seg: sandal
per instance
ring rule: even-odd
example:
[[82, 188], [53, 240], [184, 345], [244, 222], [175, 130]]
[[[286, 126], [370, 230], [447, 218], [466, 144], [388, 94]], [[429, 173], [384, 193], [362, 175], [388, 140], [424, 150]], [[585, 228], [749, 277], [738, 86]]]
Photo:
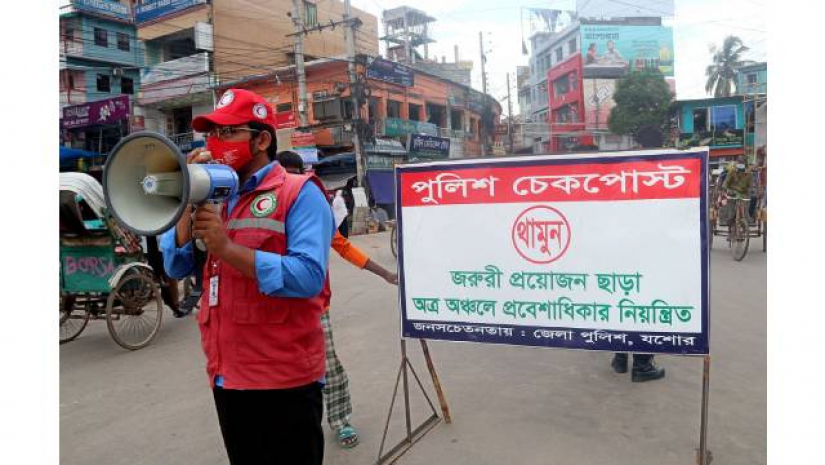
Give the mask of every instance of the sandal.
[[358, 435], [356, 430], [350, 425], [346, 425], [338, 431], [338, 440], [341, 447], [346, 448], [351, 448], [355, 447], [358, 443]]

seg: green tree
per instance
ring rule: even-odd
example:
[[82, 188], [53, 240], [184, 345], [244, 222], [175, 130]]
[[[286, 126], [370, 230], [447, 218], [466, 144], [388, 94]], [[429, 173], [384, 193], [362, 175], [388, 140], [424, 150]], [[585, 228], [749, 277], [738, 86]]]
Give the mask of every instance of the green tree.
[[656, 72], [634, 72], [618, 82], [613, 97], [616, 104], [612, 109], [608, 121], [608, 126], [610, 131], [615, 134], [632, 136], [636, 140], [642, 133], [657, 132], [661, 135], [667, 127], [669, 111], [673, 98], [669, 85], [661, 74]]
[[721, 49], [717, 49], [714, 45], [711, 49], [713, 56], [713, 63], [706, 68], [707, 81], [706, 84], [706, 93], [712, 94], [716, 97], [727, 97], [731, 95], [736, 85], [736, 77], [738, 73], [738, 68], [751, 62], [748, 60], [743, 60], [742, 55], [750, 49], [743, 44], [742, 40], [736, 36], [729, 36], [724, 39]]

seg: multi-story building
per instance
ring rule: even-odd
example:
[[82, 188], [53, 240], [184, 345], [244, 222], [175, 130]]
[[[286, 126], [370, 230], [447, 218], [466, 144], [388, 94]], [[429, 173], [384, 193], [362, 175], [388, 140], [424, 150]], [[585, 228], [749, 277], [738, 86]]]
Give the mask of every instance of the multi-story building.
[[[237, 81], [253, 75], [261, 75], [294, 62], [294, 39], [290, 36], [295, 30], [293, 18], [306, 28], [341, 20], [345, 5], [339, 0], [320, 2], [305, 0], [301, 2], [301, 23], [293, 13], [293, 2], [289, 0], [184, 0], [142, 0], [135, 8], [134, 18], [139, 38], [145, 43], [146, 63], [142, 78], [143, 87], [139, 101], [145, 120], [146, 128], [164, 133], [172, 137], [184, 150], [202, 144], [201, 135], [192, 132], [191, 122], [194, 117], [212, 110], [214, 102], [214, 88], [224, 83]], [[344, 27], [311, 33], [303, 37], [305, 60], [343, 55], [345, 51]], [[361, 53], [377, 54], [377, 18], [353, 7], [352, 14], [361, 20], [356, 39], [356, 50]], [[291, 112], [293, 108], [281, 106], [278, 111]]]
[[60, 10], [60, 68], [61, 146], [87, 151], [99, 155], [108, 152], [129, 129], [129, 122], [135, 98], [140, 89], [140, 76], [139, 71], [143, 58], [131, 19], [131, 1], [91, 0], [72, 0], [64, 3]]
[[[489, 127], [487, 134], [492, 133], [492, 126], [501, 116], [501, 106], [494, 98], [470, 87], [400, 64], [376, 58], [360, 56], [357, 74], [365, 76], [366, 99], [360, 114], [367, 125], [362, 137], [368, 141], [363, 145], [367, 163], [367, 181], [371, 187], [371, 194], [378, 204], [393, 204], [392, 171], [393, 163], [425, 158], [459, 158], [480, 156], [482, 143], [480, 131], [485, 124]], [[277, 131], [280, 149], [307, 144], [295, 142], [295, 138], [309, 132], [313, 153], [304, 158], [319, 158], [323, 164], [326, 159], [348, 160], [349, 168], [341, 179], [345, 180], [355, 175], [353, 136], [356, 126], [353, 122], [353, 111], [347, 73], [347, 63], [339, 59], [320, 59], [306, 63], [309, 127], [296, 131], [293, 125], [285, 125]], [[298, 94], [294, 64], [266, 74], [221, 84], [221, 91], [231, 87], [247, 88], [262, 95], [284, 112], [297, 108]], [[437, 148], [418, 150], [415, 141], [424, 142], [427, 146]], [[336, 187], [335, 180], [327, 183], [328, 188]]]
[[743, 66], [737, 69], [736, 86], [737, 94], [746, 95], [767, 95], [767, 62], [761, 62]]

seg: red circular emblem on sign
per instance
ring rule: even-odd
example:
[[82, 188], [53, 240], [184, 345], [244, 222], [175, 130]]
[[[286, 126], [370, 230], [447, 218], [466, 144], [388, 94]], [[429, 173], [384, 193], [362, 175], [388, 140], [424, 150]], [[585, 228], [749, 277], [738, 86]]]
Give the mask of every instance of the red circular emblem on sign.
[[571, 236], [569, 223], [564, 215], [556, 209], [548, 206], [534, 206], [522, 212], [516, 219], [512, 228], [512, 240], [514, 248], [522, 257], [530, 262], [538, 264], [547, 264], [555, 261], [562, 257], [569, 247]]

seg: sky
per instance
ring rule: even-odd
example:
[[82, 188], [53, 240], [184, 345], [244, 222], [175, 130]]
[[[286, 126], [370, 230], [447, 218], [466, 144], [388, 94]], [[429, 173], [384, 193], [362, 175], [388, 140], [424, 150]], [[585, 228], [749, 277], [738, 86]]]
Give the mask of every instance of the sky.
[[[473, 86], [481, 90], [478, 32], [483, 31], [487, 56], [488, 92], [500, 100], [507, 96], [506, 73], [511, 73], [511, 92], [515, 93], [515, 73], [517, 65], [528, 65], [528, 57], [521, 53], [522, 31], [529, 50], [528, 12], [524, 13], [523, 29], [521, 18], [522, 7], [538, 8], [575, 9], [575, 0], [526, 0], [522, 1], [482, 0], [352, 0], [352, 5], [376, 15], [380, 19], [383, 10], [405, 5], [421, 9], [436, 18], [432, 35], [437, 42], [429, 47], [430, 56], [446, 56], [448, 62], [454, 60], [453, 46], [459, 45], [461, 58], [474, 60]], [[720, 45], [727, 35], [738, 35], [751, 50], [744, 57], [757, 61], [767, 61], [767, 11], [763, 0], [675, 0], [676, 14], [673, 19], [666, 20], [664, 24], [674, 27], [675, 69], [677, 99], [705, 98], [705, 67], [711, 63], [712, 54], [708, 48], [713, 44]], [[518, 113], [517, 99], [514, 95], [514, 113]], [[643, 5], [646, 0], [632, 0]], [[379, 25], [380, 35], [385, 31]]]

